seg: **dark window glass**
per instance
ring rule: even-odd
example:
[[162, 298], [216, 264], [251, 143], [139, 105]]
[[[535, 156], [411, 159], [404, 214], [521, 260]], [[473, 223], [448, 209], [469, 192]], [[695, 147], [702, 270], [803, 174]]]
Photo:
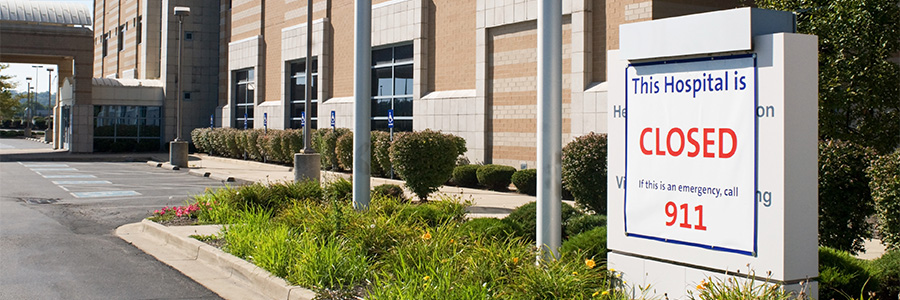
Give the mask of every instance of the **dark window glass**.
[[405, 116], [412, 117], [413, 113], [412, 109], [413, 105], [413, 101], [412, 98], [394, 98], [394, 116], [396, 117]]
[[391, 101], [393, 101], [389, 98], [385, 99], [375, 99], [372, 105], [372, 117], [383, 116], [388, 116], [388, 110], [392, 108]]
[[372, 62], [373, 66], [376, 65], [389, 64], [393, 62], [392, 56], [393, 48], [385, 48], [387, 49], [374, 50], [372, 56]]
[[413, 70], [412, 65], [396, 66], [394, 72], [394, 95], [413, 95]]
[[372, 92], [372, 96], [388, 96], [393, 95], [392, 82], [392, 71], [390, 67], [386, 68], [381, 68], [373, 70], [373, 75]]
[[394, 58], [395, 62], [400, 62], [409, 61], [411, 62], [413, 58], [413, 47], [410, 43], [410, 45], [400, 46], [394, 48]]

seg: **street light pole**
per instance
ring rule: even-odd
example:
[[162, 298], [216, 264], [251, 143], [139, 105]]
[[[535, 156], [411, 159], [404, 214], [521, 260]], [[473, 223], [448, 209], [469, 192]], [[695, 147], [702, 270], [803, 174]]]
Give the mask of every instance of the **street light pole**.
[[52, 103], [51, 95], [52, 91], [52, 81], [51, 83], [52, 77], [52, 72], [55, 70], [52, 68], [47, 68], [48, 74], [48, 107], [47, 105], [48, 112], [48, 116], [50, 116], [52, 111], [51, 107]]
[[176, 99], [176, 138], [170, 144], [170, 164], [177, 167], [187, 167], [188, 163], [188, 143], [182, 140], [182, 100], [183, 96], [182, 85], [182, 64], [183, 40], [184, 36], [183, 29], [183, 22], [185, 17], [190, 15], [190, 8], [177, 6], [173, 10], [175, 15], [178, 19], [178, 39], [176, 81], [177, 86]]
[[26, 97], [26, 111], [24, 116], [26, 124], [25, 127], [25, 137], [31, 137], [31, 124], [30, 119], [31, 111], [30, 107], [31, 103], [31, 89], [32, 89], [31, 85], [32, 77], [26, 77], [27, 84]]
[[312, 26], [313, 0], [307, 0], [307, 31], [305, 71], [305, 97], [303, 123], [304, 121], [303, 134], [304, 147], [301, 153], [294, 153], [294, 181], [311, 180], [320, 180], [320, 169], [321, 163], [320, 157], [311, 146], [311, 120], [312, 74], [312, 62], [311, 58], [312, 46]]

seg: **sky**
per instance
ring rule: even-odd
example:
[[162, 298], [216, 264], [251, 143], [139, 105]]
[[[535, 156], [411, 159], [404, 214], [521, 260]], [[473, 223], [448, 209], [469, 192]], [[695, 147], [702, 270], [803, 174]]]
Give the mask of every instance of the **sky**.
[[[57, 75], [58, 66], [54, 65], [26, 64], [18, 64], [8, 63], [0, 61], [3, 64], [9, 64], [10, 67], [2, 71], [2, 74], [14, 76], [12, 80], [16, 85], [15, 90], [19, 92], [25, 92], [28, 86], [26, 81], [26, 77], [33, 77], [32, 87], [36, 81], [38, 89], [37, 92], [46, 92], [48, 87], [48, 80], [53, 80], [53, 93], [57, 93], [56, 86], [57, 79], [52, 78]], [[71, 2], [80, 3], [87, 6], [93, 17], [93, 0], [54, 0], [53, 2]], [[54, 68], [52, 75], [48, 78], [47, 68]], [[41, 66], [37, 72], [37, 76], [35, 76], [35, 69], [31, 66]], [[44, 0], [28, 0], [34, 2], [39, 2]]]

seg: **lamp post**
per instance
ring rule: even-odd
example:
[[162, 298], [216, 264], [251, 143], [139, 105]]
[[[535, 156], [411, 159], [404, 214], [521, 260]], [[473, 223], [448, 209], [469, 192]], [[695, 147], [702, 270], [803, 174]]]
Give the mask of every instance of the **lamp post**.
[[26, 106], [24, 118], [26, 123], [25, 128], [25, 137], [31, 137], [31, 124], [30, 119], [31, 111], [30, 107], [31, 101], [31, 89], [32, 89], [31, 85], [32, 77], [26, 77], [27, 84], [26, 97]]
[[176, 104], [176, 138], [170, 144], [170, 164], [176, 167], [187, 167], [188, 163], [188, 143], [182, 140], [182, 99], [183, 95], [182, 86], [182, 74], [183, 30], [183, 22], [185, 17], [190, 15], [190, 8], [177, 6], [173, 8], [174, 14], [178, 19], [178, 39], [177, 62], [177, 73], [176, 78], [177, 90], [176, 95], [177, 99]]
[[53, 110], [52, 105], [52, 96], [51, 98], [52, 90], [52, 74], [54, 70], [53, 68], [47, 68], [48, 74], [48, 99], [47, 112], [48, 110], [47, 116], [45, 119], [45, 123], [47, 127], [45, 130], [44, 140], [47, 142], [52, 142], [53, 138], [53, 133], [52, 126], [53, 122], [49, 120], [52, 115]]
[[320, 180], [320, 157], [311, 146], [311, 136], [310, 132], [311, 126], [311, 115], [312, 79], [312, 62], [311, 58], [312, 46], [312, 23], [313, 5], [312, 0], [308, 0], [307, 3], [306, 46], [305, 97], [303, 121], [303, 135], [304, 147], [301, 153], [294, 153], [294, 177], [295, 181], [310, 180]]

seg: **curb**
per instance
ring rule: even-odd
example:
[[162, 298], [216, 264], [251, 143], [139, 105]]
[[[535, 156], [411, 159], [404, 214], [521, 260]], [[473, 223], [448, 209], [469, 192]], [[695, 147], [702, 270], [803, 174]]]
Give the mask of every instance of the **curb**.
[[145, 219], [138, 223], [126, 224], [116, 229], [115, 234], [122, 239], [189, 277], [225, 299], [267, 299], [310, 300], [316, 297], [314, 292], [302, 287], [289, 285], [284, 279], [273, 276], [268, 272], [242, 259], [238, 258], [219, 249], [187, 236], [193, 229], [193, 233], [217, 233], [220, 226], [187, 226], [167, 227]]
[[[201, 177], [205, 177], [225, 182], [238, 182], [234, 177], [226, 175], [214, 174], [210, 172], [198, 169], [187, 168], [188, 174], [197, 176]], [[158, 168], [162, 168], [168, 170], [181, 170], [181, 168], [170, 164], [167, 162], [161, 162], [150, 160], [146, 162], [149, 166]]]

